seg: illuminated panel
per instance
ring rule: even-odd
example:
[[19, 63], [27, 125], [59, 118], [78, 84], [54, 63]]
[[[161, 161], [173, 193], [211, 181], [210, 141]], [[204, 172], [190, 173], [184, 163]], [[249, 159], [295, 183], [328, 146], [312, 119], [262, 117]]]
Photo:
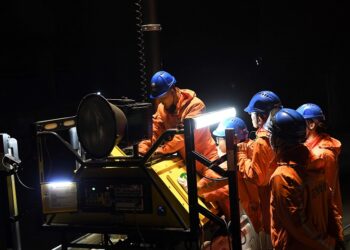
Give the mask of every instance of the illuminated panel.
[[72, 182], [51, 182], [49, 183], [45, 183], [41, 184], [41, 188], [42, 206], [44, 214], [51, 213], [68, 212], [72, 212], [77, 211], [77, 188], [76, 183]]
[[117, 179], [110, 179], [112, 180], [105, 179], [104, 181], [96, 180], [84, 180], [80, 186], [80, 192], [81, 208], [83, 211], [96, 212], [138, 212], [142, 213], [151, 211], [151, 198], [150, 185], [141, 181], [136, 179], [133, 181], [132, 179], [125, 183], [125, 180]]

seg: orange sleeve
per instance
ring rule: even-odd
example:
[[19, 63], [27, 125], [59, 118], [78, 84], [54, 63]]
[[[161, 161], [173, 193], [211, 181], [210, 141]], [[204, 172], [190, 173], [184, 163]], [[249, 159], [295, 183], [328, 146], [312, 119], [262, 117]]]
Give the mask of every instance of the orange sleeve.
[[229, 188], [227, 184], [226, 186], [222, 187], [210, 192], [204, 193], [200, 196], [202, 197], [207, 201], [211, 202], [212, 201], [220, 201], [220, 200], [225, 198], [229, 196]]
[[318, 234], [311, 221], [308, 220], [307, 214], [305, 214], [305, 209], [303, 189], [301, 189], [299, 184], [291, 178], [286, 178], [278, 175], [271, 178], [271, 191], [274, 198], [275, 211], [272, 220], [275, 218], [280, 218], [279, 222], [291, 237], [301, 242], [310, 249], [333, 249], [335, 243], [335, 239], [329, 236], [324, 237]]
[[335, 156], [332, 152], [328, 150], [324, 150], [324, 151], [320, 156], [319, 158], [323, 160], [325, 165], [325, 174], [328, 181], [329, 186], [334, 190], [335, 185], [338, 178], [337, 160]]
[[182, 135], [178, 134], [173, 137], [171, 141], [164, 143], [162, 146], [158, 147], [157, 152], [161, 153], [162, 154], [167, 154], [174, 153], [185, 147], [184, 140], [184, 135]]
[[339, 169], [337, 156], [330, 150], [326, 149], [324, 149], [317, 159], [312, 162], [312, 164], [325, 170], [325, 174], [327, 182], [331, 189], [331, 193], [335, 204], [338, 209], [339, 214], [342, 216], [343, 212], [342, 205], [341, 193], [339, 179]]
[[259, 186], [264, 186], [268, 184], [269, 180], [267, 177], [267, 170], [269, 167], [271, 161], [270, 157], [269, 146], [265, 144], [262, 140], [265, 139], [258, 138], [253, 147], [252, 159], [248, 159], [247, 152], [237, 152], [239, 170], [242, 174], [243, 178], [250, 181]]
[[[228, 179], [219, 181], [213, 181], [209, 180], [206, 178], [202, 178], [197, 182], [198, 194], [202, 194], [214, 191], [227, 185], [228, 185]], [[210, 177], [216, 178], [220, 178], [223, 176], [221, 176], [212, 170], [206, 168], [207, 171], [205, 171], [205, 176]], [[224, 169], [227, 169], [227, 162], [225, 162], [221, 164], [220, 167]]]
[[[165, 143], [160, 147], [156, 150], [160, 153], [165, 154], [172, 153], [176, 152], [185, 147], [184, 139], [184, 135], [182, 134], [180, 135], [175, 135], [171, 141]], [[205, 106], [201, 101], [197, 101], [192, 104], [190, 104], [186, 111], [186, 113], [184, 112], [182, 119], [195, 117], [196, 116], [202, 113], [202, 112], [205, 108]], [[199, 151], [197, 147], [199, 146], [200, 148], [200, 141], [195, 141], [196, 149], [198, 151]]]
[[[258, 179], [258, 176], [254, 174], [254, 172], [250, 170], [252, 162], [252, 160], [248, 158], [247, 152], [245, 151], [238, 151], [237, 154], [237, 163], [239, 172], [243, 175], [242, 176], [246, 179], [250, 181], [256, 182], [257, 181], [253, 181]], [[249, 173], [247, 174], [246, 175], [246, 170]], [[250, 178], [247, 178], [247, 176], [250, 176]]]
[[205, 106], [203, 102], [200, 99], [196, 98], [194, 100], [193, 98], [193, 103], [192, 103], [187, 107], [187, 111], [186, 112], [183, 116], [183, 120], [185, 118], [192, 118], [197, 116], [205, 111]]
[[[218, 189], [222, 188], [224, 186], [228, 185], [228, 180], [216, 181], [209, 180], [205, 178], [201, 178], [197, 183], [198, 194], [201, 195], [205, 193], [214, 192]], [[216, 175], [214, 178], [218, 178]]]
[[152, 139], [146, 140], [141, 141], [138, 146], [139, 153], [143, 155], [144, 154], [147, 152], [152, 145], [159, 137], [165, 130], [163, 122], [158, 112], [157, 112], [153, 115], [152, 120]]
[[331, 190], [329, 188], [328, 203], [329, 207], [328, 212], [329, 210], [328, 219], [329, 217], [328, 224], [328, 233], [336, 239], [340, 241], [342, 241], [344, 240], [342, 223], [342, 217], [334, 202], [331, 194]]

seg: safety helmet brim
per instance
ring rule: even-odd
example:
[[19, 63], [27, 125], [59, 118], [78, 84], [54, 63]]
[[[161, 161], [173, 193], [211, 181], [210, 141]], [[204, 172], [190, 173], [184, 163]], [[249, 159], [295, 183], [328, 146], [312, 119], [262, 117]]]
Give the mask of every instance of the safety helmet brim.
[[262, 113], [267, 114], [274, 108], [276, 108], [282, 106], [280, 98], [273, 92], [268, 90], [264, 90], [257, 93], [252, 97], [248, 105], [244, 110], [245, 112], [250, 113], [256, 112], [257, 113]]
[[153, 99], [158, 99], [166, 95], [175, 84], [177, 82], [175, 81], [170, 84], [169, 85], [169, 89], [163, 93], [156, 95], [158, 94], [150, 94], [150, 98]]

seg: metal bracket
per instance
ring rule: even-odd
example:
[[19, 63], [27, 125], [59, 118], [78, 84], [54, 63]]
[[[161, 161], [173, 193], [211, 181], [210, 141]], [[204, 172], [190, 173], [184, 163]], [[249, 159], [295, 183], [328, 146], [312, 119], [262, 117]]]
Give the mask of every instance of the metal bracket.
[[147, 25], [142, 25], [142, 30], [143, 32], [150, 31], [161, 31], [162, 29], [160, 24], [145, 24]]

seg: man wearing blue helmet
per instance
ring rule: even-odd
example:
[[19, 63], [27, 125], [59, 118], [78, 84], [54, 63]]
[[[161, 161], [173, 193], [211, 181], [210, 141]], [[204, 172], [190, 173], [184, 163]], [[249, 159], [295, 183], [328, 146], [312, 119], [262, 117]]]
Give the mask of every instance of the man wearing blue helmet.
[[231, 128], [235, 130], [236, 136], [238, 142], [243, 142], [248, 140], [248, 131], [245, 123], [242, 119], [238, 117], [233, 117], [235, 118], [229, 118], [224, 120], [220, 122], [217, 128], [213, 131], [213, 135], [216, 137], [218, 146], [221, 151], [225, 153], [226, 152], [225, 135], [225, 131], [227, 128]]
[[[258, 234], [261, 228], [261, 213], [257, 186], [253, 183], [243, 179], [241, 174], [238, 171], [237, 178], [238, 190], [240, 209], [240, 213], [241, 219], [248, 215], [248, 219], [247, 227], [243, 233], [244, 236], [247, 240], [242, 245], [242, 249], [260, 249]], [[226, 154], [226, 150], [225, 129], [234, 129], [235, 133], [235, 143], [240, 142], [246, 142], [249, 146], [253, 141], [248, 138], [249, 133], [245, 123], [240, 117], [231, 117], [233, 118], [228, 118], [220, 122], [217, 127], [213, 132], [217, 142], [218, 146], [219, 155], [222, 155]], [[200, 190], [199, 195], [209, 201], [219, 202], [215, 199], [219, 197], [216, 193], [218, 188], [224, 186], [227, 190], [226, 196], [229, 196], [228, 184], [227, 180], [216, 181], [215, 183]], [[230, 247], [226, 239], [218, 237], [212, 241], [210, 249], [229, 249]], [[225, 200], [226, 203], [222, 204], [225, 208], [226, 213], [230, 214], [230, 205], [229, 200]], [[220, 165], [223, 169], [227, 169], [227, 162], [225, 162]]]
[[[250, 219], [253, 225], [256, 232], [259, 232], [261, 228], [261, 215], [260, 204], [257, 186], [253, 183], [243, 178], [242, 174], [239, 172], [237, 176], [238, 178], [238, 187], [240, 203]], [[216, 137], [218, 145], [219, 150], [219, 154], [226, 154], [226, 149], [225, 130], [229, 128], [234, 129], [238, 143], [244, 142], [247, 143], [247, 147], [248, 155], [251, 156], [252, 152], [252, 146], [253, 140], [249, 139], [248, 136], [249, 132], [245, 123], [240, 117], [235, 117], [226, 119], [219, 123], [218, 127], [213, 131], [213, 135]]]
[[[183, 127], [183, 123], [185, 118], [195, 117], [205, 111], [205, 105], [202, 100], [199, 99], [194, 91], [187, 89], [181, 89], [175, 86], [176, 78], [166, 71], [160, 71], [155, 73], [151, 79], [151, 91], [150, 98], [159, 102], [157, 109], [153, 117], [153, 134], [151, 140], [145, 140], [139, 143], [139, 154], [145, 154], [160, 135], [168, 129], [181, 128]], [[195, 150], [210, 160], [213, 161], [217, 159], [218, 155], [215, 142], [211, 135], [209, 128], [207, 127], [195, 131], [194, 140], [195, 138]], [[165, 155], [177, 152], [180, 154], [183, 159], [186, 159], [185, 152], [184, 135], [180, 134], [174, 136], [172, 140], [165, 143], [156, 150], [156, 153]], [[220, 176], [197, 161], [196, 164], [196, 168], [199, 175], [216, 178]], [[198, 185], [198, 191], [203, 187]], [[218, 190], [218, 196], [221, 190]]]
[[[152, 144], [160, 135], [168, 129], [179, 128], [183, 128], [183, 122], [185, 118], [195, 117], [205, 111], [205, 105], [196, 95], [194, 91], [187, 89], [181, 89], [175, 86], [176, 78], [166, 71], [159, 71], [154, 74], [151, 80], [151, 91], [150, 98], [159, 101], [156, 113], [153, 116], [153, 135], [151, 140], [142, 141], [139, 145], [139, 151], [141, 154], [145, 154]], [[211, 160], [218, 159], [215, 143], [211, 135], [209, 128], [204, 128], [195, 131], [195, 142], [196, 150]], [[157, 149], [157, 154], [166, 154], [178, 152], [185, 159], [184, 135], [175, 135], [174, 138]]]
[[343, 240], [341, 224], [341, 218], [331, 198], [330, 190], [326, 182], [324, 174], [316, 169], [310, 171], [309, 167], [310, 153], [308, 149], [303, 143], [306, 138], [306, 122], [302, 115], [293, 109], [283, 108], [275, 114], [270, 123], [267, 127], [271, 134], [270, 139], [272, 147], [276, 154], [277, 167], [270, 179], [271, 193], [271, 236], [274, 249], [278, 250], [325, 249], [343, 249]]
[[338, 208], [341, 215], [343, 214], [342, 207], [342, 203], [340, 186], [339, 181], [339, 172], [338, 157], [340, 153], [341, 149], [341, 142], [333, 137], [326, 133], [325, 118], [324, 114], [321, 108], [317, 105], [313, 103], [307, 103], [300, 106], [297, 110], [306, 120], [307, 124], [307, 139], [305, 144], [309, 149], [312, 153], [313, 157], [312, 165], [322, 168], [325, 172], [326, 178], [332, 190], [334, 201]]
[[238, 144], [238, 155], [237, 153], [239, 170], [245, 179], [252, 182], [258, 186], [258, 189], [262, 214], [262, 220], [263, 230], [260, 234], [261, 238], [261, 244], [263, 249], [271, 249], [270, 230], [270, 208], [269, 204], [270, 200], [270, 189], [268, 184], [271, 176], [277, 166], [274, 160], [275, 156], [269, 142], [269, 133], [264, 129], [264, 125], [269, 123], [270, 117], [272, 117], [282, 106], [280, 98], [273, 91], [260, 91], [253, 96], [244, 111], [250, 114], [253, 126], [257, 129], [256, 134], [256, 138], [254, 142], [251, 146], [253, 151], [250, 157], [249, 154], [247, 144], [243, 142]]
[[164, 108], [167, 112], [171, 113], [175, 112], [178, 96], [176, 92], [177, 88], [175, 88], [175, 86], [176, 80], [174, 76], [165, 71], [158, 71], [152, 76], [151, 81], [151, 91], [150, 98], [155, 101], [159, 103], [159, 102], [163, 104]]

